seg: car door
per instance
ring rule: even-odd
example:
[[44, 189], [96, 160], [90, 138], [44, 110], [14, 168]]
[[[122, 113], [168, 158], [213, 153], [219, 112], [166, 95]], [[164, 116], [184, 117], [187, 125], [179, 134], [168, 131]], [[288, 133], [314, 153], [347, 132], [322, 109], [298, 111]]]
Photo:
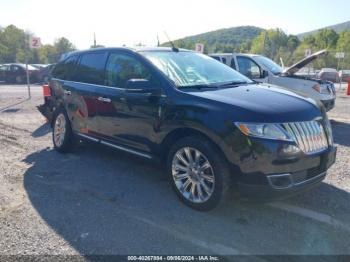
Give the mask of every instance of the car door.
[[100, 130], [104, 137], [114, 143], [144, 151], [150, 151], [153, 143], [152, 138], [158, 126], [159, 122], [162, 95], [153, 95], [149, 93], [135, 93], [128, 89], [127, 84], [129, 79], [141, 79], [148, 80], [153, 87], [160, 89], [160, 85], [157, 80], [152, 74], [150, 69], [139, 58], [132, 54], [120, 51], [110, 53], [106, 66], [106, 74], [105, 87], [101, 87], [99, 92], [101, 95], [98, 102], [98, 117]]
[[13, 81], [17, 83], [21, 83], [25, 82], [26, 78], [26, 73], [25, 69], [17, 65], [11, 65], [10, 72], [11, 70], [11, 77], [12, 81]]
[[103, 85], [104, 81], [104, 69], [108, 54], [106, 51], [95, 52], [88, 52], [81, 54], [77, 64], [75, 72], [70, 81], [65, 81], [63, 88], [68, 95], [66, 100], [67, 102], [69, 114], [71, 114], [73, 129], [77, 132], [83, 135], [86, 134], [90, 136], [97, 137], [99, 136], [99, 127], [97, 119], [97, 103], [99, 95], [98, 90], [98, 86]]
[[[96, 83], [103, 83], [104, 65], [105, 61], [100, 61], [98, 56], [87, 54], [83, 54], [81, 55], [72, 55], [56, 65], [52, 72], [52, 78], [50, 82], [50, 86], [54, 96], [59, 100], [63, 101], [68, 115], [71, 121], [72, 128], [74, 132], [83, 135], [81, 136], [88, 135], [95, 136], [98, 131], [96, 122], [97, 110], [96, 100], [98, 95], [96, 92]], [[105, 52], [104, 56], [106, 60], [107, 55]], [[101, 68], [98, 70], [95, 68]]]
[[260, 66], [254, 61], [250, 58], [245, 56], [238, 56], [236, 57], [237, 61], [238, 71], [249, 78], [258, 82], [263, 82], [262, 75], [262, 70]]

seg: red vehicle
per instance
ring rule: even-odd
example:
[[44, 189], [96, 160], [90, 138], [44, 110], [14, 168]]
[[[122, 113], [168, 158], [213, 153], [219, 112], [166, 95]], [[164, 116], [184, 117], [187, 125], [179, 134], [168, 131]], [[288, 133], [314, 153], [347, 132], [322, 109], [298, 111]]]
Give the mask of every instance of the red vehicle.
[[[24, 64], [17, 63], [14, 63], [10, 64], [4, 64], [0, 66], [0, 81], [3, 81], [7, 83], [12, 83], [21, 84], [26, 82], [26, 65]], [[32, 83], [37, 81], [40, 70], [30, 65], [28, 65], [28, 69], [30, 81]]]
[[339, 76], [343, 83], [344, 82], [348, 82], [350, 79], [350, 70], [340, 70], [339, 72]]

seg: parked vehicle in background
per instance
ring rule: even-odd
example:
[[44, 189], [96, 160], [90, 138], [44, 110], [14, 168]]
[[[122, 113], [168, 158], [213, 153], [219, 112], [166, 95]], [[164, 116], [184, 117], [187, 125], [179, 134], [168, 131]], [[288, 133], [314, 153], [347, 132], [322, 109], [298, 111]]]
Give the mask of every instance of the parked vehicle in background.
[[329, 81], [322, 80], [307, 76], [301, 76], [295, 75], [298, 71], [319, 57], [326, 54], [327, 50], [323, 50], [303, 59], [292, 66], [288, 68], [284, 69], [274, 62], [265, 56], [253, 54], [239, 54], [235, 53], [217, 54], [208, 54], [213, 58], [225, 64], [238, 71], [244, 75], [258, 82], [273, 84], [314, 99], [322, 102], [328, 112], [330, 110], [334, 107], [336, 95], [334, 84]]
[[307, 67], [303, 67], [305, 68], [301, 68], [298, 72], [295, 73], [296, 76], [299, 76], [309, 78], [315, 78], [317, 74], [315, 70], [313, 68]]
[[40, 70], [43, 69], [49, 65], [47, 64], [32, 64], [30, 65]]
[[350, 79], [350, 70], [340, 70], [339, 73], [339, 77], [342, 82], [348, 82]]
[[330, 81], [334, 83], [339, 83], [340, 79], [339, 73], [338, 73], [336, 69], [332, 68], [322, 68], [320, 72], [318, 73], [317, 78], [326, 81]]
[[58, 152], [65, 153], [71, 149], [75, 139], [84, 139], [150, 159], [158, 158], [166, 164], [168, 176], [177, 195], [188, 206], [201, 210], [212, 209], [229, 196], [231, 184], [236, 183], [242, 195], [259, 199], [280, 197], [303, 191], [317, 185], [325, 178], [327, 170], [335, 161], [336, 149], [333, 144], [331, 127], [324, 109], [320, 102], [305, 98], [287, 90], [256, 83], [238, 72], [202, 54], [175, 48], [130, 49], [124, 48], [102, 48], [82, 51], [69, 55], [55, 66], [49, 85], [45, 85], [48, 96], [44, 106], [54, 112], [52, 137], [54, 147]]
[[[5, 64], [1, 65], [0, 70], [0, 81], [3, 81], [7, 83], [14, 83], [19, 84], [26, 83], [26, 65], [24, 64], [17, 63], [13, 63], [11, 64]], [[38, 80], [39, 70], [36, 68], [30, 65], [28, 65], [29, 78], [31, 83], [33, 83], [37, 81]]]
[[48, 65], [47, 65], [41, 69], [40, 70], [39, 74], [38, 75], [38, 82], [43, 83], [48, 83], [48, 81], [51, 75], [51, 72], [55, 64], [50, 64]]

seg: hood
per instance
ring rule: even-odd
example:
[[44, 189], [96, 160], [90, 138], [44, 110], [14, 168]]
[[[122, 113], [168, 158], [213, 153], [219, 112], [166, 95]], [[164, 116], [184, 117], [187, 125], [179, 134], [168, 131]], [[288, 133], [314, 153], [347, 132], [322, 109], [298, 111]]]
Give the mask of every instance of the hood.
[[292, 75], [294, 74], [302, 68], [316, 59], [327, 54], [329, 52], [325, 49], [320, 51], [319, 51], [307, 57], [306, 57], [293, 65], [291, 67], [284, 69], [283, 74], [286, 75]]
[[278, 88], [273, 86], [257, 84], [241, 86], [231, 88], [227, 88], [209, 91], [197, 92], [190, 92], [190, 94], [199, 97], [209, 99], [206, 103], [212, 105], [217, 102], [226, 104], [225, 111], [230, 113], [236, 121], [257, 122], [271, 122], [280, 123], [285, 122], [308, 121], [313, 119], [322, 115], [318, 104], [312, 99], [303, 97], [292, 92]]

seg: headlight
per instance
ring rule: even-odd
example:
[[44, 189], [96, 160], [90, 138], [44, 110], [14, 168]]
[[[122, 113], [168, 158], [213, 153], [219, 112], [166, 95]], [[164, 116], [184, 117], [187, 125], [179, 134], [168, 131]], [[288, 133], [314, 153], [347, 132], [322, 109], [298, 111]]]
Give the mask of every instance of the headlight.
[[292, 141], [292, 140], [280, 125], [276, 124], [258, 123], [244, 123], [238, 122], [240, 123], [235, 123], [235, 124], [244, 135], [250, 136], [269, 139], [277, 140]]
[[329, 94], [330, 92], [330, 91], [326, 85], [315, 84], [312, 88], [319, 93], [324, 94]]

